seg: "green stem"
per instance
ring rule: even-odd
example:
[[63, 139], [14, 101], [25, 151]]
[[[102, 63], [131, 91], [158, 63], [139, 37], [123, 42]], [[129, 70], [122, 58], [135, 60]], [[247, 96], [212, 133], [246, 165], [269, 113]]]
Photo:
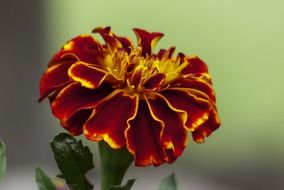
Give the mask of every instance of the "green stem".
[[113, 185], [120, 185], [127, 170], [133, 160], [133, 156], [130, 154], [126, 148], [118, 149], [119, 150], [113, 149], [108, 145], [108, 144], [103, 141], [99, 141], [99, 149], [101, 160], [101, 167], [102, 171], [101, 178], [101, 190], [107, 190]]

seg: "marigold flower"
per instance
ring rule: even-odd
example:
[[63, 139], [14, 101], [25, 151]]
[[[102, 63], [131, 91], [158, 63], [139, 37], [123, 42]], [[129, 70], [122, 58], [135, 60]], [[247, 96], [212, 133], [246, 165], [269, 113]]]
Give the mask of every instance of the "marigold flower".
[[40, 82], [40, 101], [48, 96], [53, 114], [61, 121], [61, 125], [73, 135], [79, 135], [83, 133], [87, 139], [94, 141], [104, 140], [115, 150], [126, 146], [130, 153], [134, 155], [136, 166], [143, 166], [152, 165], [157, 166], [165, 162], [171, 163], [179, 157], [187, 144], [188, 131], [190, 131], [194, 140], [200, 143], [215, 130], [219, 127], [220, 123], [215, 105], [215, 96], [211, 81], [206, 64], [198, 56], [187, 56], [180, 52], [174, 57], [175, 46], [168, 49], [161, 49], [157, 54], [151, 51], [164, 34], [156, 32], [150, 33], [141, 29], [133, 29], [139, 42], [136, 48], [129, 38], [116, 36], [109, 27], [93, 29], [93, 33], [99, 33], [106, 43], [101, 43], [90, 35], [81, 35], [67, 42], [63, 47], [51, 60]]

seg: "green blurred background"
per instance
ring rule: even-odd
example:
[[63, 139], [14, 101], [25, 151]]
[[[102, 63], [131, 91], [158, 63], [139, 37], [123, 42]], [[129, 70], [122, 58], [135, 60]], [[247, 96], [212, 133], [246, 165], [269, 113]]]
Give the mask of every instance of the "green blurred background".
[[[22, 146], [9, 139], [15, 139], [14, 135], [18, 130], [15, 125], [14, 131], [1, 128], [0, 135], [7, 141], [7, 149], [12, 161], [10, 165], [11, 174], [6, 178], [14, 176], [12, 169], [33, 167], [34, 163], [45, 165], [51, 173], [55, 170], [54, 166], [50, 166], [53, 162], [47, 139], [51, 139], [56, 132], [61, 130], [58, 123], [51, 114], [47, 101], [42, 106], [34, 103], [38, 94], [38, 81], [50, 57], [69, 39], [80, 34], [90, 33], [94, 27], [110, 25], [116, 34], [128, 36], [136, 40], [131, 28], [138, 27], [153, 31], [163, 32], [165, 36], [160, 42], [156, 49], [175, 45], [177, 49], [189, 55], [197, 54], [208, 64], [210, 73], [212, 77], [217, 97], [217, 104], [222, 124], [220, 128], [208, 138], [204, 144], [197, 144], [191, 141], [183, 155], [174, 165], [166, 166], [156, 169], [150, 168], [142, 169], [131, 168], [128, 176], [142, 176], [141, 180], [136, 183], [136, 189], [150, 189], [158, 185], [158, 179], [167, 175], [169, 171], [176, 171], [180, 181], [180, 189], [190, 190], [217, 189], [283, 189], [284, 183], [284, 107], [284, 44], [284, 1], [280, 0], [213, 0], [104, 0], [50, 0], [39, 3], [31, 0], [37, 6], [25, 5], [18, 1], [16, 5], [21, 12], [21, 5], [31, 12], [17, 17], [25, 16], [33, 21], [27, 26], [22, 23], [19, 27], [12, 25], [19, 31], [29, 31], [29, 40], [32, 44], [20, 48], [30, 48], [29, 52], [37, 50], [38, 54], [31, 54], [30, 61], [23, 69], [31, 70], [30, 84], [25, 84], [29, 91], [18, 103], [27, 101], [31, 107], [28, 124], [25, 117], [21, 122], [30, 126], [30, 131], [34, 131], [34, 136], [27, 134], [26, 139], [33, 138], [27, 142], [31, 146], [35, 156], [19, 159], [19, 154], [11, 152]], [[16, 76], [9, 82], [19, 86], [14, 68], [9, 71]], [[3, 103], [1, 110], [5, 114], [9, 106]], [[18, 14], [11, 9], [12, 13], [3, 16], [9, 20], [11, 15]], [[9, 184], [11, 180], [7, 180], [5, 188], [10, 190]], [[33, 114], [37, 112], [37, 119], [33, 120]], [[43, 140], [37, 145], [33, 144], [39, 139]], [[5, 61], [13, 60], [11, 55]], [[12, 88], [3, 82], [4, 87]], [[43, 156], [37, 156], [41, 151]], [[33, 55], [37, 57], [33, 62]], [[4, 96], [9, 96], [8, 91]], [[18, 68], [17, 63], [13, 67]], [[14, 114], [12, 109], [10, 114]]]

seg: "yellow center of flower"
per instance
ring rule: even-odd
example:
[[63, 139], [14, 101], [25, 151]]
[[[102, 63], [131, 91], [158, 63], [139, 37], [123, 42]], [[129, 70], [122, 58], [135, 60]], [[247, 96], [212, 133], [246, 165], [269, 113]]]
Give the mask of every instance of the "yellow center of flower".
[[[128, 92], [132, 94], [135, 93], [142, 94], [145, 90], [145, 83], [150, 80], [154, 76], [158, 74], [163, 74], [164, 76], [161, 87], [166, 87], [173, 81], [180, 77], [180, 73], [188, 64], [188, 62], [183, 62], [178, 58], [169, 58], [165, 57], [159, 58], [155, 55], [146, 56], [146, 57], [141, 56], [141, 48], [137, 48], [132, 50], [129, 55], [126, 51], [118, 51], [113, 54], [107, 54], [104, 59], [102, 67], [114, 76], [118, 80], [122, 81], [120, 88], [127, 89]], [[151, 89], [154, 90], [160, 90], [158, 89]]]

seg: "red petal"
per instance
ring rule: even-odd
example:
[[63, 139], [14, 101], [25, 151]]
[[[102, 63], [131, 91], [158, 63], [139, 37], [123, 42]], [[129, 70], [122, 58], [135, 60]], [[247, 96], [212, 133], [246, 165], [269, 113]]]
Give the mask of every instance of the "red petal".
[[154, 91], [159, 90], [165, 80], [166, 76], [164, 74], [160, 73], [157, 73], [152, 76], [144, 83], [144, 87], [147, 89]]
[[207, 95], [212, 101], [213, 102], [215, 103], [216, 99], [215, 98], [215, 93], [212, 87], [212, 85], [207, 82], [202, 80], [186, 78], [187, 79], [182, 79], [175, 82], [175, 83], [171, 85], [175, 87], [186, 88], [195, 89], [201, 91]]
[[67, 85], [70, 80], [68, 76], [67, 71], [73, 62], [68, 62], [60, 64], [51, 67], [47, 69], [41, 78], [40, 83], [40, 96], [39, 101], [41, 101], [47, 96], [57, 89], [60, 88], [62, 88]]
[[95, 33], [99, 33], [104, 40], [106, 44], [112, 52], [115, 52], [118, 48], [122, 48], [122, 44], [121, 43], [113, 34], [110, 27], [109, 26], [104, 28], [103, 27], [99, 27], [94, 29], [92, 32]]
[[60, 92], [52, 103], [51, 105], [52, 111], [55, 116], [60, 119], [64, 118], [65, 119], [69, 117], [79, 110], [93, 107], [104, 98], [111, 93], [112, 89], [110, 87], [103, 85], [100, 87], [94, 90], [95, 89], [88, 89], [83, 87], [78, 83], [73, 83], [65, 88]]
[[212, 132], [218, 128], [219, 128], [220, 124], [221, 124], [218, 116], [216, 108], [214, 108], [213, 110], [212, 108], [211, 115], [210, 113], [208, 121], [203, 124], [193, 132], [192, 133], [193, 138], [195, 142], [199, 143], [203, 143], [206, 136], [207, 138]]
[[69, 76], [75, 81], [80, 82], [82, 86], [92, 89], [97, 88], [104, 80], [107, 76], [107, 74], [106, 72], [91, 65], [85, 63], [79, 62], [77, 62], [70, 67], [68, 71]]
[[179, 156], [180, 156], [184, 149], [187, 143], [187, 132], [184, 125], [182, 115], [175, 110], [175, 111], [171, 109], [166, 101], [162, 96], [158, 95], [157, 94], [156, 99], [150, 99], [148, 100], [152, 115], [156, 120], [163, 124], [163, 129], [161, 133], [161, 140], [165, 149], [167, 153], [167, 162], [171, 163], [172, 162]]
[[164, 34], [156, 32], [151, 33], [141, 29], [136, 28], [132, 30], [134, 31], [138, 41], [138, 47], [139, 45], [142, 49], [142, 56], [150, 55], [152, 52], [152, 50], [160, 39], [162, 38]]
[[167, 99], [169, 104], [176, 109], [185, 111], [187, 115], [187, 119], [186, 124], [187, 129], [192, 131], [208, 120], [208, 116], [211, 108], [210, 104], [202, 102], [197, 102], [195, 98], [185, 91], [172, 90], [162, 91], [163, 96]]
[[166, 50], [165, 49], [161, 49], [158, 53], [157, 56], [160, 60], [165, 59], [170, 59], [173, 55], [175, 51], [175, 47], [170, 47], [170, 48]]
[[199, 57], [195, 56], [196, 57], [186, 57], [186, 59], [188, 62], [189, 63], [187, 67], [186, 67], [182, 70], [182, 74], [193, 74], [208, 73], [208, 69], [206, 65]]
[[107, 34], [111, 34], [111, 27], [109, 26], [105, 27], [97, 27], [92, 30], [93, 33], [100, 33]]
[[66, 119], [62, 119], [61, 121], [61, 125], [73, 135], [75, 136], [78, 135], [82, 134], [83, 130], [83, 126], [84, 124], [90, 116], [92, 112], [93, 109], [84, 109], [77, 112], [71, 116]]
[[199, 102], [203, 104], [204, 102], [204, 104], [213, 105], [215, 104], [205, 92], [204, 94], [204, 92], [197, 89], [191, 88], [172, 87], [171, 87], [167, 89], [162, 90], [165, 91], [170, 90], [170, 91], [172, 90], [177, 91], [181, 91], [185, 92], [190, 96], [193, 98], [194, 98], [195, 102]]
[[97, 65], [97, 55], [99, 51], [102, 47], [92, 36], [86, 35], [81, 35], [79, 36], [74, 38], [69, 41], [64, 45], [60, 51], [56, 53], [56, 54], [51, 60], [49, 64], [50, 66], [56, 64], [61, 61], [64, 60], [79, 60], [84, 62], [91, 63]]
[[125, 37], [121, 37], [116, 35], [112, 33], [111, 28], [111, 27], [107, 26], [109, 27], [98, 27], [92, 30], [94, 31], [91, 32], [96, 33], [98, 33], [103, 36], [108, 36], [115, 37], [121, 44], [124, 49], [129, 53], [130, 51], [134, 46], [132, 42], [129, 38]]
[[183, 53], [179, 52], [177, 56], [177, 60], [181, 63], [183, 63], [185, 59], [185, 55]]
[[89, 120], [85, 123], [84, 128], [84, 133], [88, 139], [95, 141], [105, 140], [111, 147], [116, 149], [125, 146], [125, 139], [124, 132], [129, 125], [129, 120], [133, 119], [137, 113], [138, 101], [138, 97], [134, 96], [132, 97], [128, 95], [123, 94], [123, 92], [119, 91], [115, 92], [109, 96], [104, 101], [97, 105], [92, 115]]
[[125, 133], [126, 134], [127, 144], [128, 150], [134, 155], [135, 159], [135, 166], [144, 166], [151, 165], [158, 166], [164, 162], [165, 153], [162, 146], [160, 138], [161, 129], [160, 123], [154, 120], [151, 115], [148, 107], [146, 101], [140, 101], [137, 115], [134, 120], [130, 120], [130, 126]]
[[142, 78], [143, 69], [141, 67], [137, 66], [134, 70], [133, 72], [130, 80], [132, 85], [137, 86], [138, 86]]
[[157, 57], [161, 60], [163, 57], [166, 51], [166, 49], [160, 49], [158, 53], [157, 52]]
[[101, 35], [105, 41], [108, 47], [113, 53], [117, 51], [117, 49], [122, 48], [122, 45], [119, 40], [112, 36], [107, 35], [103, 34], [101, 34]]
[[121, 37], [114, 35], [116, 39], [118, 39], [127, 53], [130, 53], [131, 51], [134, 47], [133, 43], [132, 42], [129, 38], [125, 37]]

